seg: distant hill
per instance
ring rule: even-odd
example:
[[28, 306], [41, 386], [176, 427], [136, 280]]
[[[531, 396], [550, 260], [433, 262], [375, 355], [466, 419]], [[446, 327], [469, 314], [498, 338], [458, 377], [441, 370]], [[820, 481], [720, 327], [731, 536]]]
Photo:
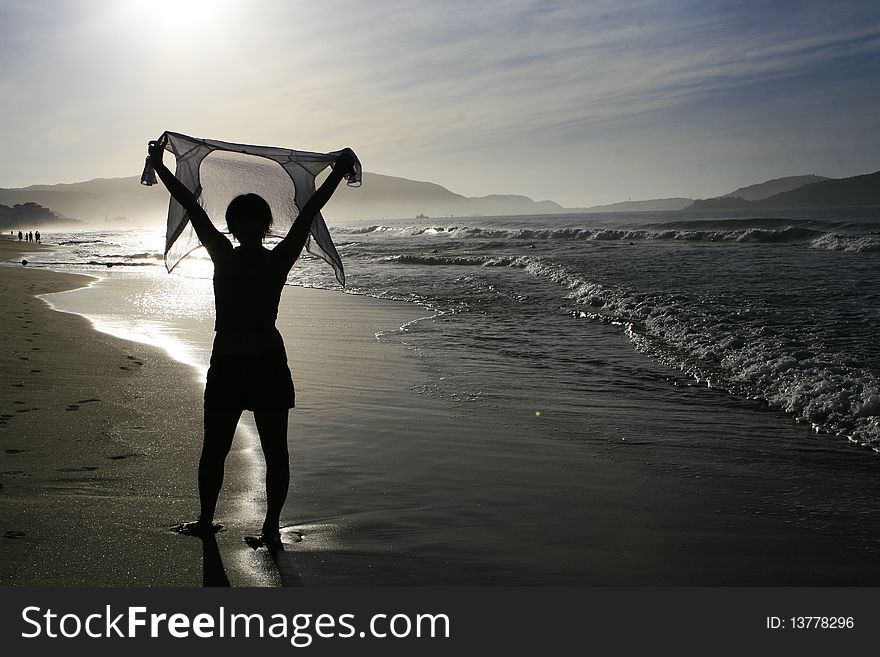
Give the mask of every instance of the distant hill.
[[722, 209], [760, 207], [820, 207], [837, 206], [880, 205], [880, 171], [874, 173], [840, 179], [827, 179], [815, 182], [756, 201], [751, 201], [734, 196], [695, 200], [690, 209]]
[[[769, 206], [880, 205], [880, 172], [872, 174], [837, 180], [812, 175], [781, 178], [742, 188], [720, 198], [692, 200], [678, 197], [622, 202], [584, 208], [565, 208], [550, 200], [537, 201], [522, 195], [495, 195], [468, 197], [455, 193], [438, 184], [373, 173], [365, 173], [362, 187], [355, 189], [342, 185], [325, 209], [329, 223], [357, 220], [405, 219], [418, 217], [536, 215], [570, 213], [670, 211], [686, 209], [727, 209]], [[25, 204], [37, 204], [50, 213], [42, 216], [45, 223], [78, 220], [94, 225], [163, 225], [167, 214], [168, 194], [162, 185], [147, 187], [140, 185], [138, 176], [122, 178], [100, 179], [68, 184], [36, 185], [22, 188], [0, 189], [0, 204], [12, 207]]]
[[[751, 201], [735, 196], [720, 197], [705, 199], [695, 199], [691, 205], [685, 208], [691, 210], [722, 209], [744, 209], [758, 206], [758, 202]], [[763, 202], [759, 203], [763, 205]]]
[[577, 209], [578, 212], [594, 213], [605, 212], [629, 212], [652, 211], [667, 211], [682, 210], [689, 206], [694, 200], [687, 198], [674, 197], [670, 198], [654, 199], [638, 201], [626, 201]]
[[130, 224], [145, 223], [160, 223], [167, 212], [168, 192], [162, 193], [158, 187], [145, 187], [139, 184], [139, 178], [100, 179], [70, 184], [36, 185], [22, 188], [0, 189], [0, 204], [34, 202], [51, 209], [61, 215], [90, 223], [121, 222], [124, 216]]
[[466, 197], [455, 193], [437, 184], [372, 173], [364, 173], [363, 184], [361, 188], [340, 187], [329, 203], [325, 214], [329, 217], [344, 219], [379, 218], [408, 218], [422, 214], [430, 217], [488, 215], [546, 214], [565, 212], [563, 207], [552, 201], [536, 201], [522, 195], [493, 195], [478, 197]]
[[[554, 201], [536, 201], [520, 195], [494, 195], [479, 197], [464, 197], [436, 184], [365, 172], [362, 187], [355, 189], [342, 185], [328, 205], [325, 214], [330, 221], [414, 217], [420, 214], [434, 217], [482, 215], [540, 214], [558, 213], [567, 211]], [[140, 185], [138, 176], [125, 178], [99, 179], [70, 184], [36, 185], [22, 188], [0, 189], [0, 203], [11, 204], [35, 202], [65, 216], [80, 219], [87, 222], [138, 225], [163, 224], [167, 212], [168, 194], [162, 185], [147, 187]]]
[[840, 179], [831, 179], [806, 185], [793, 190], [771, 196], [763, 202], [771, 206], [790, 206], [794, 207], [811, 206], [880, 205], [880, 171], [874, 173]]
[[45, 226], [56, 226], [73, 223], [71, 220], [61, 217], [51, 210], [32, 202], [8, 206], [0, 204], [0, 231], [11, 230], [26, 230], [38, 229]]
[[753, 201], [767, 198], [773, 195], [793, 190], [811, 183], [829, 180], [827, 177], [811, 175], [785, 177], [769, 180], [761, 183], [739, 188], [731, 193], [724, 195], [724, 197], [738, 197], [748, 201]]

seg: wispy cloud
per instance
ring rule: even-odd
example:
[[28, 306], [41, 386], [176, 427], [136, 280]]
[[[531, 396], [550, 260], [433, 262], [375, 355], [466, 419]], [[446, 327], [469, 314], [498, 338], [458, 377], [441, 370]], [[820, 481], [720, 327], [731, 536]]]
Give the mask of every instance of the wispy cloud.
[[[876, 158], [876, 139], [847, 140], [848, 133], [880, 133], [880, 119], [872, 118], [880, 67], [880, 7], [865, 2], [702, 2], [680, 1], [606, 2], [551, 2], [504, 0], [424, 2], [284, 2], [280, 0], [205, 3], [213, 9], [159, 29], [146, 20], [156, 5], [92, 1], [81, 3], [2, 3], [0, 89], [13, 91], [2, 109], [1, 136], [22, 152], [15, 167], [0, 168], [0, 184], [78, 177], [73, 158], [60, 153], [46, 166], [47, 144], [38, 159], [28, 161], [29, 144], [58, 125], [69, 135], [108, 135], [117, 152], [97, 153], [78, 167], [95, 175], [118, 175], [148, 134], [168, 126], [204, 135], [317, 148], [352, 143], [374, 170], [436, 180], [468, 194], [515, 191], [582, 204], [628, 195], [697, 193], [722, 181], [749, 182], [751, 161], [770, 175], [798, 173], [803, 165], [819, 168], [820, 149], [806, 163], [804, 146], [821, 128], [836, 123], [838, 143], [855, 143], [846, 160], [830, 155], [824, 173], [844, 175]], [[788, 158], [766, 136], [776, 134], [789, 146]]]

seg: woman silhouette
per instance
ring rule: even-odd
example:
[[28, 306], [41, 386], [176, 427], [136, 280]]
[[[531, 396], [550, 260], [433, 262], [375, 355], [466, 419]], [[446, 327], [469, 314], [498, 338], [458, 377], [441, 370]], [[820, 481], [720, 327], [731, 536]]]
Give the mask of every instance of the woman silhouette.
[[280, 297], [287, 275], [303, 249], [314, 218], [330, 198], [343, 178], [354, 170], [355, 156], [349, 148], [343, 150], [327, 179], [304, 206], [284, 239], [271, 250], [261, 244], [272, 223], [271, 209], [263, 198], [255, 194], [244, 194], [233, 199], [226, 211], [227, 226], [240, 245], [234, 249], [230, 240], [215, 227], [191, 191], [180, 182], [162, 162], [165, 140], [150, 143], [148, 152], [154, 169], [171, 194], [184, 208], [201, 243], [207, 250], [214, 264], [213, 280], [216, 312], [215, 336], [204, 396], [204, 439], [198, 470], [200, 514], [197, 520], [179, 525], [176, 529], [183, 534], [201, 536], [218, 531], [222, 526], [212, 522], [224, 474], [224, 466], [242, 411], [252, 410], [266, 462], [266, 486], [267, 508], [260, 541], [269, 547], [280, 546], [279, 518], [289, 487], [289, 459], [287, 441], [288, 412], [295, 402], [293, 383], [282, 338], [275, 325]]

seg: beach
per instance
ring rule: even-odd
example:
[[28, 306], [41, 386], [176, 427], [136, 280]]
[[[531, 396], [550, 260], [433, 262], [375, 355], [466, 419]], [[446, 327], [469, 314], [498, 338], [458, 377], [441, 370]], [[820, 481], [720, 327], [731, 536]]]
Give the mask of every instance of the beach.
[[[280, 582], [278, 570], [265, 551], [253, 552], [242, 540], [243, 535], [258, 533], [264, 499], [261, 489], [262, 465], [258, 445], [244, 423], [228, 460], [223, 492], [217, 511], [226, 528], [216, 536], [218, 549], [170, 531], [173, 524], [194, 518], [198, 509], [195, 475], [201, 440], [202, 388], [199, 371], [173, 360], [159, 347], [123, 340], [98, 331], [83, 316], [55, 311], [34, 295], [55, 293], [93, 283], [93, 277], [20, 267], [0, 267], [0, 288], [7, 311], [2, 326], [2, 441], [3, 457], [0, 521], [4, 534], [0, 578], [3, 585], [186, 586], [223, 583], [226, 576], [232, 585], [272, 585]], [[372, 301], [320, 291], [306, 291], [312, 301], [297, 308], [302, 328], [312, 341], [337, 345], [304, 357], [296, 371], [322, 385], [322, 376], [306, 376], [352, 357], [352, 351], [370, 352], [379, 328], [391, 329], [418, 315], [408, 308], [404, 320], [397, 305], [372, 302], [386, 313], [361, 314], [362, 322], [336, 322], [330, 331], [327, 314], [354, 312], [352, 308]], [[381, 390], [347, 387], [343, 381], [321, 392], [341, 397], [338, 387], [367, 407], [375, 402]], [[52, 250], [0, 239], [2, 261], [19, 260], [34, 251]], [[360, 426], [356, 417], [337, 415], [338, 428], [350, 434]]]
[[[54, 311], [34, 295], [76, 288], [90, 281], [88, 277], [22, 268], [0, 267], [5, 309], [2, 334], [3, 423], [2, 516], [4, 558], [0, 562], [0, 580], [5, 585], [198, 585], [202, 583], [202, 550], [199, 541], [172, 534], [170, 526], [191, 516], [198, 507], [193, 476], [199, 448], [198, 422], [192, 422], [190, 431], [160, 409], [173, 407], [195, 419], [200, 416], [201, 394], [185, 370], [157, 349], [120, 340], [93, 330], [86, 318]], [[4, 262], [34, 248], [4, 239], [0, 244]], [[231, 580], [244, 584], [257, 583], [261, 577], [242, 573], [232, 559]], [[239, 482], [233, 476], [226, 483], [233, 491]]]
[[[871, 451], [802, 425], [756, 401], [730, 395], [633, 349], [628, 335], [612, 322], [585, 321], [560, 308], [543, 310], [537, 299], [551, 291], [540, 278], [523, 278], [519, 268], [474, 268], [494, 282], [488, 287], [474, 277], [441, 279], [437, 263], [426, 267], [450, 295], [459, 281], [493, 296], [516, 283], [517, 305], [495, 313], [472, 294], [472, 312], [440, 314], [419, 304], [287, 285], [278, 316], [298, 394], [289, 427], [292, 484], [281, 519], [286, 550], [275, 559], [246, 547], [241, 537], [258, 532], [262, 509], [262, 458], [250, 414], [245, 413], [229, 460], [217, 517], [226, 527], [213, 546], [169, 531], [196, 513], [195, 472], [201, 438], [201, 396], [213, 322], [210, 279], [170, 275], [142, 255], [144, 238], [83, 233], [65, 247], [32, 254], [30, 264], [0, 267], [7, 308], [3, 356], [3, 529], [6, 533], [2, 575], [5, 584], [176, 585], [224, 584], [241, 585], [865, 585], [878, 583], [875, 504], [880, 463]], [[125, 239], [136, 256], [90, 264]], [[2, 240], [4, 262], [20, 260], [19, 243]], [[356, 283], [376, 275], [350, 258]], [[294, 276], [307, 277], [316, 265], [307, 260]], [[67, 267], [89, 273], [89, 277], [50, 271]], [[70, 264], [68, 249], [81, 249], [79, 263]], [[383, 253], [376, 266], [390, 267]]]

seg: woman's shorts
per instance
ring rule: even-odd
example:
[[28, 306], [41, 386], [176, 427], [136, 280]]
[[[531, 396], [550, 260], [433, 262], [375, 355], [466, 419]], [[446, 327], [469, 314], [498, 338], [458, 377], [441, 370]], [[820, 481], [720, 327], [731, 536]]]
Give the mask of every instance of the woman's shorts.
[[251, 410], [276, 410], [293, 408], [295, 404], [295, 390], [285, 351], [281, 350], [259, 354], [247, 355], [212, 354], [204, 395], [205, 407]]

